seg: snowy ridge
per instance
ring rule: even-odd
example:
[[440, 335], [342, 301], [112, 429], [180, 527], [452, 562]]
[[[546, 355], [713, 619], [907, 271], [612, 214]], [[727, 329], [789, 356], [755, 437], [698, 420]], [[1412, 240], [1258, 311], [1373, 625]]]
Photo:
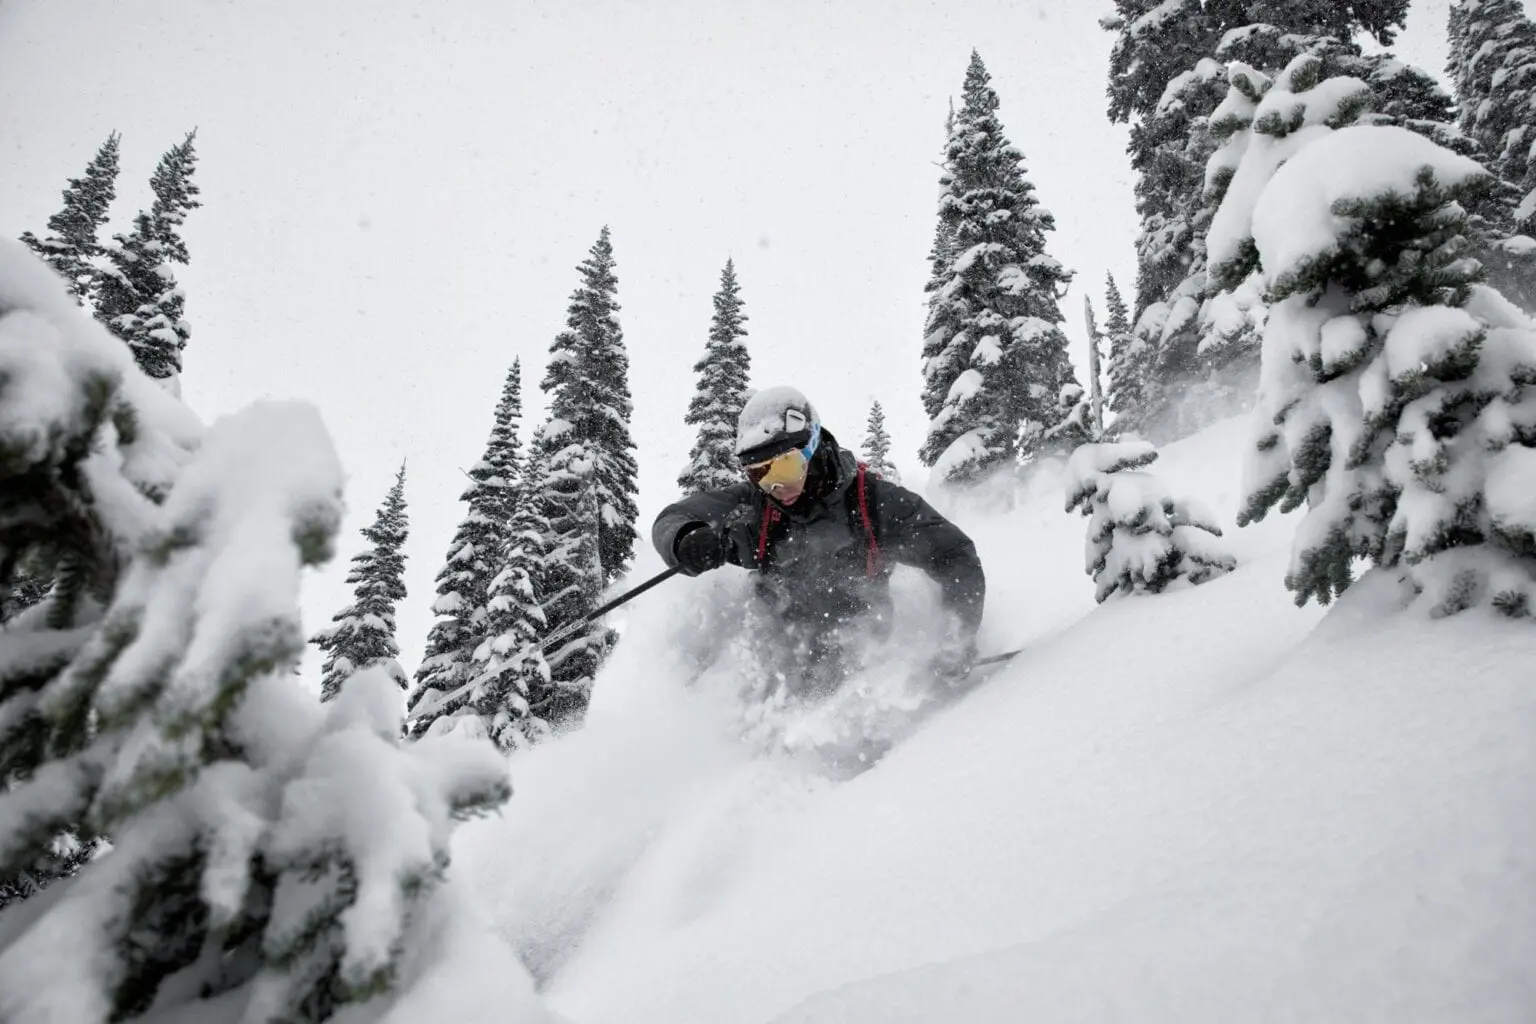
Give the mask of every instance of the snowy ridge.
[[1203, 586], [1158, 596], [1114, 599], [1096, 611], [1081, 561], [1083, 520], [1060, 512], [1060, 481], [1041, 481], [1013, 512], [987, 518], [954, 510], [978, 542], [992, 582], [984, 650], [1030, 642], [1025, 654], [853, 781], [833, 784], [791, 759], [754, 759], [728, 736], [729, 696], [676, 685], [687, 659], [666, 629], [728, 580], [681, 581], [635, 612], [625, 641], [597, 684], [588, 729], [513, 758], [518, 793], [500, 820], [461, 829], [454, 854], [501, 934], [535, 967], [547, 1005], [577, 1024], [626, 1021], [817, 1022], [1084, 1020], [1518, 1020], [1536, 997], [1536, 827], [1525, 810], [1536, 796], [1528, 752], [1536, 705], [1529, 679], [1536, 634], [1478, 610], [1438, 622], [1392, 608], [1393, 580], [1369, 577], [1329, 616], [1295, 606], [1283, 587], [1293, 516], [1233, 530], [1247, 425], [1231, 420], [1163, 450], [1157, 469], [1173, 492], [1203, 501], [1226, 531], [1240, 568]]

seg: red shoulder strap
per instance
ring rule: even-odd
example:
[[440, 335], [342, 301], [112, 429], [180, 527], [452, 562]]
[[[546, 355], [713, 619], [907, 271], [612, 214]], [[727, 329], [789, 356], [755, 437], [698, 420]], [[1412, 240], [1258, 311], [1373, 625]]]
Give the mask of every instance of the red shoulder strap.
[[880, 574], [883, 569], [883, 557], [880, 551], [868, 506], [866, 484], [867, 465], [861, 461], [858, 465], [856, 482], [858, 509], [866, 535], [867, 542], [866, 573], [868, 577], [873, 578]]
[[763, 511], [760, 518], [761, 523], [757, 549], [757, 555], [758, 567], [760, 568], [765, 564], [770, 527], [779, 518], [777, 508], [764, 496]]

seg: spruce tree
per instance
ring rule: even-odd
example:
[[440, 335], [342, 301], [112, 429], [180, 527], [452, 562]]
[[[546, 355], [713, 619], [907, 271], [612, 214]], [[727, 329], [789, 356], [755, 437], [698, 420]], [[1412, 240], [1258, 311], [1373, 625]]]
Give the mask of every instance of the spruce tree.
[[930, 420], [937, 417], [943, 409], [950, 390], [964, 369], [968, 354], [964, 349], [964, 338], [957, 340], [959, 307], [945, 300], [944, 290], [952, 278], [951, 269], [955, 254], [951, 230], [941, 217], [929, 256], [931, 275], [924, 289], [928, 299], [928, 312], [925, 320], [921, 370], [923, 377], [922, 403]]
[[864, 460], [871, 470], [884, 479], [900, 482], [900, 474], [890, 457], [891, 447], [891, 440], [885, 428], [885, 416], [880, 402], [876, 400], [872, 403], [867, 420], [867, 429], [863, 447]]
[[1536, 25], [1525, 13], [1519, 0], [1460, 0], [1451, 9], [1449, 23], [1451, 54], [1448, 70], [1455, 85], [1460, 113], [1459, 128], [1478, 145], [1477, 157], [1504, 183], [1487, 209], [1480, 210], [1486, 220], [1484, 244], [1476, 255], [1488, 268], [1490, 282], [1529, 312], [1536, 312], [1536, 128]]
[[105, 252], [98, 240], [98, 230], [107, 221], [109, 207], [114, 198], [119, 165], [120, 136], [114, 131], [99, 149], [87, 167], [83, 177], [70, 179], [64, 192], [62, 209], [47, 220], [47, 237], [39, 239], [30, 232], [23, 233], [21, 240], [46, 261], [66, 282], [71, 295], [83, 306], [91, 291], [94, 274], [93, 262]]
[[490, 582], [486, 639], [473, 654], [479, 670], [470, 702], [486, 733], [503, 752], [515, 750], [551, 734], [551, 720], [532, 710], [535, 700], [546, 716], [550, 708], [551, 673], [539, 645], [548, 623], [542, 606], [551, 532], [539, 495], [529, 489], [545, 478], [539, 458], [544, 448], [541, 431], [535, 431], [531, 440], [520, 493], [511, 516], [499, 574]]
[[[638, 510], [635, 503], [636, 467], [628, 424], [632, 408], [627, 378], [628, 362], [617, 317], [615, 262], [607, 226], [578, 270], [580, 280], [568, 305], [567, 326], [554, 340], [542, 388], [549, 397], [549, 417], [542, 429], [539, 449], [530, 456], [539, 466], [539, 478], [528, 481], [528, 492], [541, 502], [540, 511], [548, 525], [543, 607], [549, 632], [567, 629], [595, 608], [604, 589], [624, 573], [632, 554]], [[531, 712], [554, 726], [573, 721], [583, 715], [597, 670], [610, 651], [616, 635], [604, 626], [592, 623], [546, 654], [551, 676], [547, 692], [532, 699]]]
[[404, 493], [405, 467], [403, 463], [372, 524], [360, 531], [370, 546], [355, 556], [346, 582], [354, 587], [354, 602], [333, 617], [333, 624], [310, 641], [328, 653], [323, 668], [321, 701], [334, 700], [346, 679], [365, 668], [378, 666], [404, 691], [408, 685], [407, 676], [398, 661], [399, 651], [395, 636], [395, 608], [407, 596], [404, 581], [405, 554], [402, 550], [409, 534]]
[[[1042, 448], [1042, 438], [1060, 419], [1057, 402], [1065, 386], [1074, 383], [1057, 299], [1072, 275], [1045, 251], [1046, 233], [1055, 229], [1053, 216], [1040, 205], [1023, 171], [1021, 154], [1009, 143], [997, 114], [999, 102], [981, 57], [973, 51], [947, 153], [940, 211], [955, 246], [945, 283], [939, 288], [931, 321], [945, 319], [956, 327], [945, 349], [957, 354], [944, 362], [951, 369], [964, 356], [963, 368], [946, 391], [943, 407], [930, 423], [922, 458], [944, 481], [974, 481], [992, 467], [1033, 457]], [[937, 365], [929, 361], [930, 384]]]
[[1089, 521], [1084, 570], [1096, 581], [1096, 600], [1102, 603], [1114, 594], [1160, 593], [1179, 581], [1195, 586], [1234, 570], [1236, 561], [1215, 539], [1223, 534], [1210, 512], [1196, 502], [1174, 499], [1160, 479], [1143, 469], [1159, 456], [1155, 448], [1146, 442], [1088, 443], [1076, 448], [1068, 462], [1066, 511], [1079, 510]]
[[105, 1023], [153, 1014], [158, 1019], [326, 1020], [397, 993], [428, 1017], [452, 1015], [443, 997], [412, 979], [431, 976], [446, 905], [438, 901], [454, 820], [493, 809], [510, 794], [504, 766], [491, 749], [452, 743], [400, 747], [398, 691], [379, 670], [361, 672], [326, 706], [307, 699], [291, 678], [304, 646], [297, 600], [303, 571], [329, 557], [340, 516], [342, 473], [317, 412], [304, 405], [266, 401], [225, 417], [207, 431], [181, 403], [142, 375], [123, 346], [79, 311], [59, 281], [17, 243], [0, 244], [0, 402], [10, 413], [0, 425], [0, 551], [26, 550], [57, 582], [47, 600], [12, 620], [0, 639], [0, 878], [16, 878], [56, 849], [61, 834], [110, 835], [113, 849], [6, 917], [0, 940], [0, 1020]]
[[417, 670], [409, 702], [410, 736], [423, 736], [438, 719], [472, 713], [467, 707], [471, 694], [467, 688], [478, 671], [473, 655], [487, 637], [490, 626], [490, 587], [502, 569], [508, 524], [516, 501], [522, 467], [518, 429], [522, 413], [520, 359], [515, 359], [503, 387], [483, 454], [468, 473], [469, 482], [459, 498], [468, 508], [454, 535], [443, 566], [436, 577], [437, 595], [432, 607], [438, 618], [429, 632], [424, 658]]
[[174, 392], [182, 366], [182, 353], [190, 337], [190, 328], [184, 316], [185, 295], [176, 282], [171, 263], [187, 264], [189, 255], [180, 230], [188, 213], [202, 204], [196, 199], [200, 191], [192, 180], [196, 164], [195, 131], [163, 155], [150, 181], [155, 198], [150, 210], [138, 213], [131, 233], [114, 235], [115, 244], [107, 249], [109, 265], [98, 273], [96, 317], [129, 345], [140, 368], [150, 377], [167, 382]]
[[693, 368], [698, 375], [697, 388], [684, 421], [698, 430], [688, 465], [679, 476], [678, 484], [685, 495], [726, 487], [739, 481], [741, 475], [734, 451], [737, 420], [745, 401], [750, 372], [750, 355], [743, 340], [748, 332], [733, 261], [728, 259], [721, 276], [720, 288], [714, 297], [714, 311], [704, 354]]
[[[957, 318], [959, 308], [945, 301], [945, 290], [951, 280], [951, 269], [956, 254], [953, 228], [943, 214], [943, 193], [941, 193], [940, 209], [933, 242], [929, 254], [930, 275], [924, 289], [928, 304], [922, 351], [923, 406], [930, 420], [938, 416], [943, 408], [950, 389], [963, 370], [968, 353], [963, 350], [963, 344], [953, 344], [959, 329]], [[946, 160], [955, 124], [955, 110], [951, 101], [945, 124], [945, 140], [941, 161]]]
[[1536, 519], [1529, 498], [1536, 473], [1536, 330], [1495, 292], [1479, 285], [1468, 211], [1495, 183], [1482, 166], [1402, 127], [1356, 122], [1371, 103], [1371, 87], [1357, 78], [1325, 78], [1321, 59], [1302, 55], [1274, 79], [1237, 64], [1217, 122], [1226, 142], [1213, 159], [1213, 180], [1224, 183], [1210, 250], [1213, 278], [1223, 286], [1259, 273], [1273, 301], [1265, 327], [1264, 364], [1255, 444], [1245, 468], [1241, 525], [1305, 505], [1286, 582], [1298, 601], [1329, 602], [1351, 584], [1356, 558], [1391, 571], [1418, 592], [1432, 615], [1446, 615], [1485, 601], [1513, 615], [1529, 615], [1536, 592]]
[[604, 225], [586, 260], [578, 266], [580, 281], [568, 304], [567, 327], [551, 344], [551, 357], [541, 387], [550, 397], [551, 421], [570, 424], [571, 438], [583, 445], [592, 461], [591, 472], [598, 511], [597, 551], [604, 586], [623, 576], [632, 557], [638, 516], [635, 447], [630, 432], [632, 405], [628, 376], [628, 360], [618, 319], [617, 280], [609, 229]]
[[1190, 433], [1216, 416], [1246, 405], [1256, 371], [1263, 296], [1253, 284], [1236, 283], [1218, 295], [1208, 281], [1205, 236], [1216, 208], [1206, 187], [1205, 168], [1218, 143], [1210, 131], [1212, 115], [1225, 93], [1225, 66], [1239, 61], [1274, 74], [1303, 52], [1323, 57], [1332, 71], [1354, 75], [1372, 84], [1379, 122], [1401, 124], [1431, 136], [1444, 136], [1447, 99], [1429, 76], [1385, 54], [1364, 55], [1354, 39], [1363, 33], [1388, 46], [1407, 15], [1408, 0], [1364, 0], [1344, 5], [1328, 0], [1238, 0], [1232, 2], [1117, 0], [1118, 15], [1103, 22], [1117, 37], [1110, 63], [1110, 117], [1131, 124], [1130, 152], [1137, 175], [1137, 206], [1144, 225], [1138, 241], [1138, 277], [1133, 329], [1148, 348], [1149, 370], [1138, 427], [1171, 437]]
[[1128, 311], [1121, 293], [1112, 275], [1106, 273], [1106, 299], [1107, 315], [1103, 331], [1109, 342], [1108, 384], [1106, 398], [1107, 409], [1114, 414], [1114, 433], [1122, 433], [1136, 428], [1142, 414], [1149, 369], [1149, 345], [1132, 331]]
[[528, 498], [539, 502], [538, 511], [544, 522], [543, 565], [537, 576], [541, 591], [546, 636], [556, 631], [575, 628], [567, 638], [545, 654], [549, 672], [548, 682], [538, 680], [529, 689], [530, 715], [557, 728], [579, 720], [588, 705], [595, 676], [616, 640], [615, 632], [600, 624], [572, 627], [598, 606], [605, 584], [598, 541], [601, 504], [590, 443], [578, 438], [569, 422], [551, 412], [551, 419], [541, 428], [528, 462], [536, 469], [526, 482]]

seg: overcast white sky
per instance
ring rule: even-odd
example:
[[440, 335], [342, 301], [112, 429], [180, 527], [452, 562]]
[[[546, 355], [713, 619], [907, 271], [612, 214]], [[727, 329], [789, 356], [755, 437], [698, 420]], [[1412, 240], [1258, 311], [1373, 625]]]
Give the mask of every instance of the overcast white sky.
[[[110, 130], [124, 134], [115, 230], [149, 201], [147, 178], [161, 152], [196, 125], [203, 203], [185, 228], [193, 264], [179, 269], [194, 333], [185, 357], [184, 398], [209, 420], [264, 396], [305, 398], [319, 404], [349, 473], [350, 514], [337, 561], [306, 589], [309, 625], [316, 628], [346, 601], [345, 567], [401, 459], [409, 459], [410, 563], [399, 637], [411, 672], [429, 624], [433, 581], [460, 513], [461, 472], [479, 456], [506, 368], [521, 354], [532, 420], [548, 343], [562, 326], [576, 267], [604, 223], [613, 229], [642, 470], [641, 536], [672, 490], [692, 437], [682, 424], [721, 266], [734, 256], [748, 312], [755, 385], [800, 384], [841, 439], [857, 445], [871, 398], [884, 401], [903, 469], [912, 470], [922, 428], [918, 356], [943, 120], [974, 46], [982, 52], [1002, 101], [1001, 116], [1057, 226], [1050, 251], [1080, 275], [1063, 308], [1081, 367], [1083, 285], [1099, 303], [1106, 269], [1132, 294], [1136, 226], [1123, 129], [1103, 116], [1109, 35], [1096, 26], [1110, 0], [778, 0], [512, 0], [0, 0], [0, 232], [42, 231], [67, 177], [78, 175]], [[1400, 54], [1439, 74], [1448, 0], [1418, 0]]]

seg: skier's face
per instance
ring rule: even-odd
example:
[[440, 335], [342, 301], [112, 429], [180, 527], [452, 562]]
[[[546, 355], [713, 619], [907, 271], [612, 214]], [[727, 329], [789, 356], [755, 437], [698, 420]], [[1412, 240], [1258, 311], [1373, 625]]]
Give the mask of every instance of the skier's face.
[[811, 457], [815, 451], [819, 437], [819, 427], [812, 431], [810, 442], [803, 448], [790, 450], [765, 461], [744, 466], [744, 471], [750, 480], [782, 504], [787, 505], [794, 503], [804, 491]]
[[806, 477], [802, 475], [799, 480], [791, 483], [773, 485], [768, 492], [779, 502], [786, 506], [794, 504], [805, 490]]

